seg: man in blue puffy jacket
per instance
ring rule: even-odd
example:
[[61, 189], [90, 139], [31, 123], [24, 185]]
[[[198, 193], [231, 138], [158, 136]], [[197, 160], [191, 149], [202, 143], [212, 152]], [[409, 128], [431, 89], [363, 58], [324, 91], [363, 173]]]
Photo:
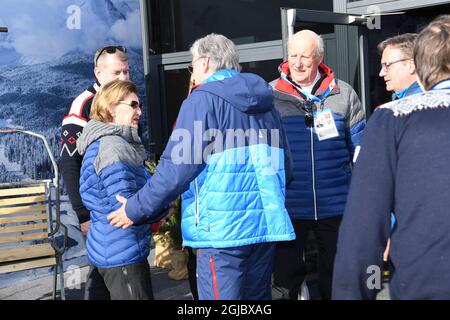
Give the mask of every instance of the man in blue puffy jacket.
[[355, 92], [347, 83], [335, 78], [333, 71], [323, 63], [324, 45], [320, 36], [310, 30], [303, 30], [292, 36], [288, 44], [288, 60], [280, 66], [280, 78], [273, 82], [276, 109], [280, 112], [292, 153], [294, 181], [287, 187], [286, 206], [293, 223], [297, 237], [296, 241], [278, 244], [275, 261], [274, 276], [274, 297], [284, 299], [297, 299], [300, 287], [305, 278], [306, 271], [303, 255], [305, 244], [309, 231], [313, 231], [318, 245], [318, 267], [321, 298], [330, 300], [333, 263], [335, 254], [339, 226], [344, 209], [351, 176], [351, 161], [365, 124], [365, 113]]
[[275, 242], [293, 240], [295, 235], [284, 204], [286, 179], [290, 179], [290, 154], [278, 113], [274, 107], [272, 89], [260, 76], [240, 73], [239, 57], [234, 43], [222, 35], [211, 34], [196, 41], [191, 48], [192, 62], [190, 69], [194, 86], [192, 93], [183, 103], [173, 132], [153, 177], [137, 194], [127, 200], [119, 197], [124, 206], [108, 216], [114, 226], [125, 228], [137, 223], [166, 206], [182, 193], [182, 222], [183, 244], [197, 250], [197, 280], [200, 299], [271, 299], [271, 279]]

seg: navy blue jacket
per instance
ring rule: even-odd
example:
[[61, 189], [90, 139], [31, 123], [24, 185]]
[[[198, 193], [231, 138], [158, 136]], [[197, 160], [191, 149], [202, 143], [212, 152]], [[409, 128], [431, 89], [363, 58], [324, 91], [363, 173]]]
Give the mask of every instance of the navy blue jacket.
[[437, 90], [407, 97], [378, 108], [369, 120], [362, 140], [360, 153], [357, 157], [345, 212], [339, 232], [338, 248], [334, 266], [333, 299], [373, 299], [379, 289], [383, 254], [390, 231], [390, 212], [396, 212], [397, 226], [391, 236], [390, 258], [395, 269], [390, 282], [390, 291], [392, 299], [450, 299], [450, 293], [450, 195], [450, 172], [449, 168], [450, 150], [450, 90]]

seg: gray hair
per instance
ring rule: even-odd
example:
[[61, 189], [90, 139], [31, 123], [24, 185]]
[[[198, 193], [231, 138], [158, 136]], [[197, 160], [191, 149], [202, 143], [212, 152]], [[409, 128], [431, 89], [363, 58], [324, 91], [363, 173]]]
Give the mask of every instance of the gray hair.
[[325, 50], [324, 45], [324, 41], [320, 34], [319, 36], [318, 34], [317, 41], [317, 48], [316, 52], [317, 56], [325, 55], [324, 54]]
[[202, 38], [197, 39], [191, 47], [190, 51], [193, 57], [209, 57], [209, 66], [214, 72], [222, 69], [233, 69], [240, 72], [241, 68], [239, 61], [239, 57], [236, 46], [231, 40], [220, 34], [212, 33]]
[[310, 30], [302, 30], [289, 37], [288, 42], [288, 46], [289, 48], [292, 41], [296, 41], [299, 36], [300, 38], [303, 34], [303, 32], [309, 32], [307, 33], [312, 34], [316, 35], [316, 51], [315, 53], [316, 57], [323, 56], [325, 52], [324, 40], [323, 39], [321, 36]]

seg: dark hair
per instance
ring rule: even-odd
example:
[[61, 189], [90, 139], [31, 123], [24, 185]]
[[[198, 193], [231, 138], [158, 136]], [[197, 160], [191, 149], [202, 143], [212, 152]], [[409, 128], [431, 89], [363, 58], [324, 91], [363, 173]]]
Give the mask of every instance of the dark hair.
[[440, 81], [450, 78], [450, 15], [442, 15], [435, 19], [419, 33], [414, 49], [414, 59], [416, 67], [416, 71], [420, 81], [427, 91]]
[[386, 39], [377, 45], [378, 51], [381, 56], [386, 47], [391, 46], [396, 48], [400, 50], [407, 58], [413, 58], [413, 53], [415, 42], [417, 38], [417, 33], [406, 33], [399, 35]]

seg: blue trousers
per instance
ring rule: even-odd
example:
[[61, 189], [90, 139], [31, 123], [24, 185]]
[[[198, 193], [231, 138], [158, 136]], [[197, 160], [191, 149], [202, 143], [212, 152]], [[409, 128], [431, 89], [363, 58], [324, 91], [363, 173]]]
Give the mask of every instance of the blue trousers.
[[197, 249], [197, 281], [199, 300], [272, 300], [271, 285], [271, 278], [275, 248], [275, 243], [262, 243], [245, 246], [217, 249], [213, 248]]

